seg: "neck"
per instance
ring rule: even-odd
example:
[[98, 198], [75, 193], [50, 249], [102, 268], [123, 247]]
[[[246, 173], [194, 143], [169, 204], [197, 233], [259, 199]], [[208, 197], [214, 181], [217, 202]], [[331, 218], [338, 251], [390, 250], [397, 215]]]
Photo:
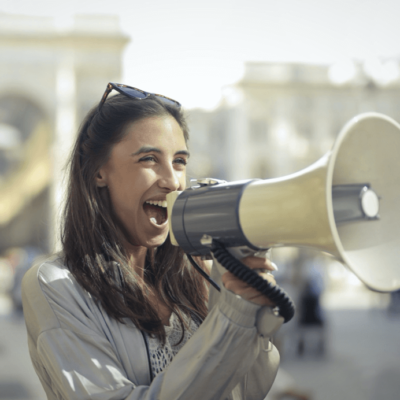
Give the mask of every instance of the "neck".
[[129, 264], [138, 275], [143, 279], [144, 277], [144, 269], [146, 256], [148, 248], [141, 246], [135, 246], [128, 242], [124, 243], [124, 244], [128, 254], [129, 260]]

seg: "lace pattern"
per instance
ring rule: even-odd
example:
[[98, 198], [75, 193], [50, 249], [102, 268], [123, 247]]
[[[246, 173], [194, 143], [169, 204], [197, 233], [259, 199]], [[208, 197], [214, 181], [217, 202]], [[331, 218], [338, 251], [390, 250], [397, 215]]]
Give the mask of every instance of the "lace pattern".
[[146, 335], [148, 343], [149, 353], [153, 375], [154, 378], [161, 372], [165, 370], [175, 356], [197, 329], [198, 325], [192, 319], [188, 320], [184, 315], [185, 322], [189, 322], [190, 330], [185, 329], [184, 337], [181, 343], [177, 344], [181, 338], [182, 332], [178, 317], [172, 312], [169, 322], [169, 326], [164, 326], [166, 334], [166, 340], [165, 345], [162, 345], [157, 338], [151, 338], [150, 336]]

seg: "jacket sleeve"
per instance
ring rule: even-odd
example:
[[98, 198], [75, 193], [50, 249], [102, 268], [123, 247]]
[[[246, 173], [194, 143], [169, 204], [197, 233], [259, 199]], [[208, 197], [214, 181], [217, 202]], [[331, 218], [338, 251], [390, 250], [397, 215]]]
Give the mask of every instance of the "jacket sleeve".
[[[256, 338], [258, 350], [257, 352], [258, 356], [254, 359], [252, 365], [248, 371], [240, 380], [233, 392], [233, 397], [238, 399], [253, 400], [260, 400], [266, 397], [275, 379], [278, 370], [280, 359], [279, 352], [270, 340], [283, 323], [283, 318], [275, 316], [270, 307], [255, 306], [257, 307], [255, 327], [256, 329]], [[220, 270], [222, 269], [216, 267], [217, 262], [215, 259], [211, 276], [214, 281], [220, 286], [222, 295], [227, 291], [223, 286]], [[210, 295], [210, 308], [220, 300], [221, 294], [211, 288]], [[231, 307], [237, 307], [233, 301], [233, 297], [240, 298], [231, 293], [229, 298]], [[241, 299], [241, 301], [256, 306], [253, 304]], [[243, 345], [246, 348], [245, 342]]]
[[[267, 373], [252, 375], [251, 371], [254, 366], [258, 369], [266, 366], [271, 369], [270, 377], [275, 375], [278, 361], [275, 352], [263, 353], [264, 341], [257, 332], [256, 324], [257, 314], [260, 307], [246, 301], [223, 289], [216, 303], [203, 323], [187, 344], [180, 351], [165, 371], [157, 376], [150, 385], [135, 385], [127, 376], [120, 359], [112, 344], [91, 319], [84, 309], [76, 307], [74, 312], [64, 304], [77, 301], [73, 294], [69, 299], [62, 296], [42, 279], [39, 284], [42, 294], [31, 289], [38, 284], [37, 271], [33, 270], [24, 279], [24, 306], [28, 330], [28, 338], [32, 359], [49, 399], [97, 399], [106, 400], [110, 399], [147, 400], [154, 399], [173, 400], [221, 400], [229, 397], [232, 391], [238, 394], [246, 390], [243, 380], [247, 374], [250, 383], [256, 385], [257, 397], [246, 397], [250, 399], [263, 399], [266, 388], [256, 378]], [[39, 313], [54, 315], [39, 326], [35, 323], [35, 316]], [[62, 322], [64, 318], [74, 321], [67, 328]], [[138, 353], [144, 349], [137, 347]], [[264, 355], [269, 362], [264, 362]]]

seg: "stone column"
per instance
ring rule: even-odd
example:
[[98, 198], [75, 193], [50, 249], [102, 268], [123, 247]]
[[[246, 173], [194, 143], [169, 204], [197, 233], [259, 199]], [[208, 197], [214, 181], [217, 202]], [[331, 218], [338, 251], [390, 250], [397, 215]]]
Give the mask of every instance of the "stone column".
[[73, 49], [65, 49], [60, 51], [59, 57], [59, 61], [56, 72], [56, 96], [55, 127], [53, 147], [52, 151], [53, 161], [53, 177], [51, 202], [52, 206], [52, 227], [53, 233], [50, 240], [50, 248], [54, 251], [60, 250], [60, 233], [61, 213], [63, 209], [68, 175], [66, 166], [70, 155], [76, 134], [76, 88], [75, 65]]

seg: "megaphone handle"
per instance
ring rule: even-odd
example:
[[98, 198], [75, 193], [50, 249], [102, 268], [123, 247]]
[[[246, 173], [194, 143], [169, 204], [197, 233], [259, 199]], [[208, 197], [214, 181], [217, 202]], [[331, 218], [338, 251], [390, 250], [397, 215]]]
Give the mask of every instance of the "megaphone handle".
[[285, 324], [293, 318], [295, 311], [295, 307], [293, 302], [287, 294], [277, 285], [273, 285], [265, 280], [254, 271], [243, 264], [236, 258], [230, 254], [224, 246], [216, 241], [213, 241], [212, 246], [212, 252], [217, 261], [226, 269], [237, 277], [250, 285], [266, 296], [279, 307], [279, 313], [284, 319]]

